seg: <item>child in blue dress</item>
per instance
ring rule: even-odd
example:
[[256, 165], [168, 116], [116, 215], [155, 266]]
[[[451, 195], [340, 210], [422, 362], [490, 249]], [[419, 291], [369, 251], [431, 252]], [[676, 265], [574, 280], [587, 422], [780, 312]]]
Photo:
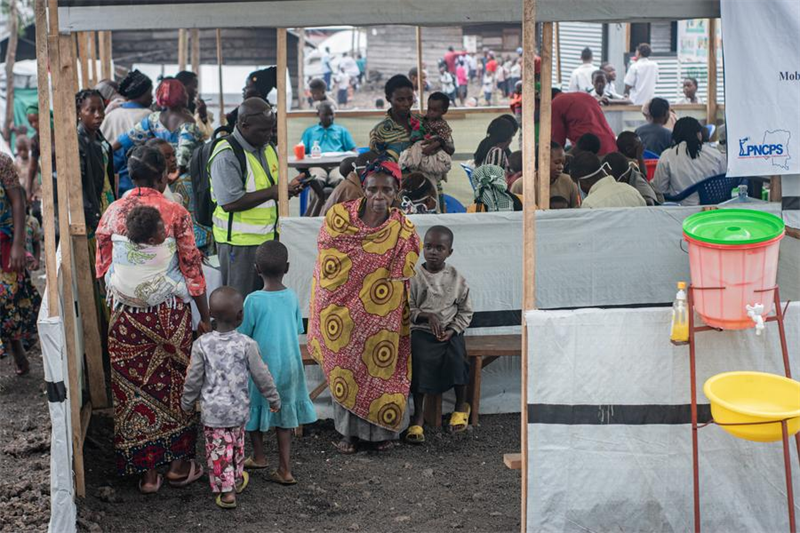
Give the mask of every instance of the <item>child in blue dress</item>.
[[292, 429], [315, 422], [318, 418], [308, 394], [298, 336], [304, 332], [298, 299], [294, 291], [284, 286], [282, 281], [289, 268], [287, 248], [278, 241], [267, 241], [257, 248], [255, 266], [264, 283], [263, 289], [247, 296], [244, 305], [244, 320], [238, 331], [253, 338], [258, 344], [264, 361], [269, 368], [281, 399], [281, 411], [272, 413], [268, 404], [251, 380], [250, 387], [250, 418], [245, 428], [250, 434], [254, 455], [245, 461], [245, 467], [252, 469], [267, 468], [263, 445], [263, 433], [275, 426], [279, 451], [279, 468], [272, 472], [270, 478], [273, 482], [289, 485], [297, 483], [291, 472], [290, 453]]

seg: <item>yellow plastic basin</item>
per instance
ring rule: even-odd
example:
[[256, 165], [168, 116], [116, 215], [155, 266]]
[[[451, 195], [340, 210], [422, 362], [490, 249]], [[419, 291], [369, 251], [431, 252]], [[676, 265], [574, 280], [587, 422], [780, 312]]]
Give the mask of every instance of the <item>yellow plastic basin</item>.
[[782, 432], [780, 421], [786, 418], [789, 437], [800, 431], [800, 382], [778, 375], [759, 372], [739, 371], [717, 374], [706, 381], [703, 390], [711, 405], [711, 410], [714, 421], [719, 424], [735, 424], [759, 422], [774, 422], [757, 425], [743, 425], [739, 426], [721, 425], [724, 430], [736, 437], [751, 441], [770, 442], [781, 440]]

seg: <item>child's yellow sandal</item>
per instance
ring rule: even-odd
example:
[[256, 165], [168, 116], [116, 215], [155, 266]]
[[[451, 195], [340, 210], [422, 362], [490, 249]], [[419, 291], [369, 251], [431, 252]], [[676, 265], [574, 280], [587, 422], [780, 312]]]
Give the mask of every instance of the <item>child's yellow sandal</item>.
[[405, 438], [406, 441], [413, 444], [420, 444], [426, 441], [425, 439], [423, 427], [418, 425], [413, 425], [408, 428]]
[[454, 411], [451, 415], [449, 424], [452, 432], [462, 432], [466, 430], [468, 426], [469, 418], [471, 414], [471, 406], [467, 404], [467, 411], [465, 412]]

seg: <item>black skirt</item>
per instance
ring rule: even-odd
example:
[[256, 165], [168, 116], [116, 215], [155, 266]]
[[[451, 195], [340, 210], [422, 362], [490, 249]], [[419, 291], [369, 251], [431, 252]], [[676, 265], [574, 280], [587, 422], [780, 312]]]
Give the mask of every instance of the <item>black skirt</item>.
[[463, 334], [454, 335], [449, 342], [440, 342], [432, 333], [422, 330], [414, 330], [411, 335], [412, 353], [412, 370], [411, 393], [441, 394], [458, 385], [467, 385], [469, 378], [469, 368], [465, 343]]

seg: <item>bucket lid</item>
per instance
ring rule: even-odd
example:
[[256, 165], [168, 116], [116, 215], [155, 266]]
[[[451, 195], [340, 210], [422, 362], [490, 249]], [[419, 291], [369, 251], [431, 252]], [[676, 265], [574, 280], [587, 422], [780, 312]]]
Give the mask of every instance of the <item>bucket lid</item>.
[[785, 225], [782, 219], [772, 214], [756, 210], [740, 209], [720, 209], [693, 214], [686, 218], [683, 223], [684, 234], [695, 240], [714, 244], [731, 245], [752, 244], [771, 240], [781, 235], [784, 231]]

